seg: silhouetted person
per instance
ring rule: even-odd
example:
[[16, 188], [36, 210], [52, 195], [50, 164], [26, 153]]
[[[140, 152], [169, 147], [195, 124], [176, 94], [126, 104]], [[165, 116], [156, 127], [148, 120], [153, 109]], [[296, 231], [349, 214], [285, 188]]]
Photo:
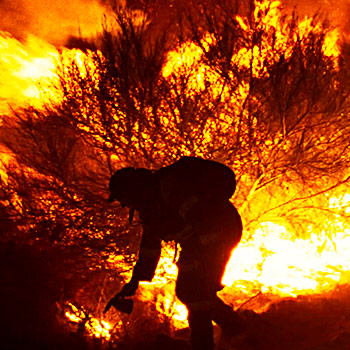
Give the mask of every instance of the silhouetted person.
[[145, 169], [125, 168], [118, 171], [112, 176], [109, 184], [110, 192], [110, 201], [118, 200], [122, 206], [130, 207], [130, 221], [132, 221], [133, 211], [137, 210], [143, 226], [143, 231], [138, 260], [134, 268], [131, 280], [107, 304], [105, 312], [113, 305], [121, 311], [131, 312], [132, 308], [125, 297], [134, 295], [140, 281], [152, 281], [161, 251], [161, 240], [174, 241], [180, 244], [181, 250], [177, 265], [179, 270], [176, 285], [176, 294], [180, 301], [185, 304], [189, 312], [188, 319], [191, 332], [191, 342], [194, 350], [214, 350], [212, 319], [224, 328], [239, 326], [239, 320], [235, 319], [233, 311], [217, 297], [216, 293], [223, 288], [221, 281], [224, 271], [232, 250], [240, 241], [242, 233], [242, 223], [239, 214], [229, 200], [235, 190], [235, 177], [233, 172], [223, 164], [194, 157], [184, 157], [170, 166], [154, 171]]

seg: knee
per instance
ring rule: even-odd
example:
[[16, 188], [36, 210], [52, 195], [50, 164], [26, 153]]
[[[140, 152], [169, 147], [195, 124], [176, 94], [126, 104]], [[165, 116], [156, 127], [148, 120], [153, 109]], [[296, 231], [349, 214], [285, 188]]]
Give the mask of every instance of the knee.
[[189, 293], [186, 293], [186, 291], [178, 281], [175, 288], [175, 293], [178, 299], [184, 304], [185, 304], [187, 308], [189, 306], [187, 306], [190, 302]]
[[197, 323], [204, 323], [208, 322], [209, 319], [211, 323], [213, 312], [213, 305], [212, 301], [208, 300], [203, 300], [201, 301], [193, 301], [186, 304], [186, 305], [188, 309], [188, 320], [190, 324], [194, 322]]
[[205, 324], [212, 323], [212, 310], [208, 308], [209, 309], [198, 310], [188, 307], [188, 321], [191, 328], [195, 325]]

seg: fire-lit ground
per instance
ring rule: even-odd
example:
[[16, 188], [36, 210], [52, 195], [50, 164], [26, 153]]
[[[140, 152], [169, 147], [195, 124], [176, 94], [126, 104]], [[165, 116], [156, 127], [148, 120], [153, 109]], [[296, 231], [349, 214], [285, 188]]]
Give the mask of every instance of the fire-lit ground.
[[[270, 307], [257, 317], [253, 314], [245, 313], [246, 327], [244, 331], [228, 339], [220, 335], [219, 329], [215, 329], [217, 342], [221, 342], [223, 349], [290, 350], [302, 349], [309, 350], [346, 350], [350, 346], [350, 288], [346, 284], [326, 293], [287, 298], [264, 293], [251, 300], [247, 306], [271, 303]], [[51, 291], [59, 292], [52, 283], [56, 279], [49, 267], [53, 263], [57, 265], [60, 261], [55, 261], [52, 255], [46, 256], [31, 253], [27, 248], [1, 247], [1, 273], [4, 279], [0, 302], [2, 308], [1, 329], [8, 336], [15, 335], [16, 337], [7, 349], [23, 348], [14, 346], [19, 343], [27, 349], [43, 349], [42, 344], [49, 344], [49, 348], [60, 349], [92, 349], [86, 344], [87, 338], [81, 336], [84, 329], [78, 321], [84, 311], [71, 304], [67, 305], [65, 310], [68, 328], [71, 332], [62, 334], [54, 328], [55, 315], [45, 311], [58, 309], [51, 301], [56, 297]], [[157, 319], [151, 317], [160, 317], [161, 322], [167, 322], [153, 308], [150, 302], [141, 297], [146, 286], [137, 294], [140, 298], [136, 300], [134, 312], [129, 316], [110, 311], [103, 323], [97, 313], [89, 319], [85, 329], [98, 337], [111, 340], [101, 342], [103, 346], [96, 342], [93, 349], [108, 349], [108, 342], [112, 340], [109, 335], [119, 334], [124, 341], [119, 344], [122, 349], [189, 349], [183, 340], [188, 338], [188, 331], [184, 329], [175, 331], [170, 338], [156, 336], [152, 329], [162, 333], [162, 329], [157, 324]], [[148, 291], [156, 291], [160, 293], [165, 289], [147, 286]], [[7, 339], [3, 333], [3, 339]]]

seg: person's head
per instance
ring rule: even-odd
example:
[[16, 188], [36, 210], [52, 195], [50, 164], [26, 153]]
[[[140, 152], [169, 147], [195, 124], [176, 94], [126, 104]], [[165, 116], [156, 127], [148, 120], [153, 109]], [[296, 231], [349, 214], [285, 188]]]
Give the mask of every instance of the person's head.
[[149, 169], [139, 168], [128, 167], [117, 170], [111, 178], [109, 184], [110, 195], [107, 202], [119, 201], [122, 206], [138, 209], [142, 205], [144, 205], [145, 201], [149, 200], [153, 193], [152, 173]]

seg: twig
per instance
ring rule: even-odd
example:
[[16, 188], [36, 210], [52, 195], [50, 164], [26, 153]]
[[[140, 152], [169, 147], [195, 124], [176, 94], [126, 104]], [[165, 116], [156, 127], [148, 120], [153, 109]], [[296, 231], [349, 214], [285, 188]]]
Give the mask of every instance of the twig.
[[262, 294], [261, 290], [260, 292], [250, 298], [238, 307], [237, 310], [241, 309], [244, 305], [248, 304], [249, 302], [257, 297]]

